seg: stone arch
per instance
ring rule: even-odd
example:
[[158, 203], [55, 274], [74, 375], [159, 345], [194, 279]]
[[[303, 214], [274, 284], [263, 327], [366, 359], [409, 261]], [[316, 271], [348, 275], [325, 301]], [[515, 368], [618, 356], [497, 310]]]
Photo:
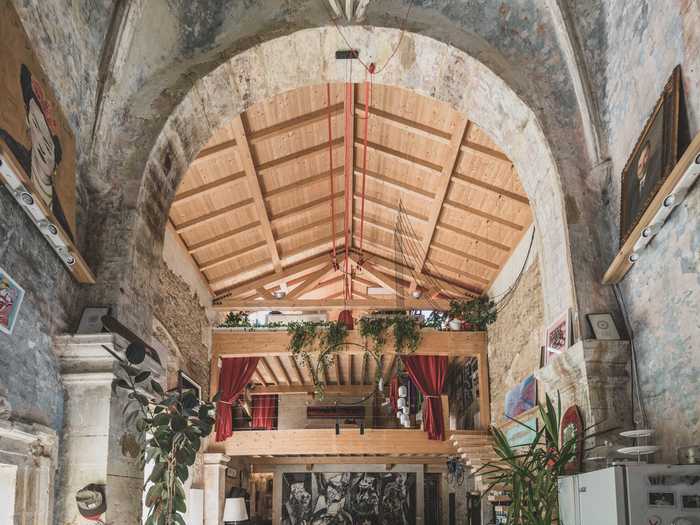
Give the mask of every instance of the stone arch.
[[[479, 61], [460, 50], [432, 38], [406, 32], [401, 48], [385, 70], [375, 78], [375, 82], [405, 88], [446, 103], [466, 115], [492, 138], [514, 163], [533, 207], [543, 284], [546, 317], [551, 318], [566, 307], [576, 307], [576, 297], [570, 253], [564, 195], [559, 170], [542, 128], [535, 114], [501, 78]], [[158, 214], [166, 214], [178, 185], [191, 163], [214, 131], [254, 104], [277, 94], [305, 85], [345, 81], [345, 70], [330, 59], [341, 42], [333, 26], [302, 30], [258, 45], [236, 55], [197, 81], [168, 118], [149, 156], [138, 198], [139, 222], [135, 227], [152, 225]], [[362, 59], [383, 63], [401, 37], [397, 29], [352, 26], [344, 29], [347, 38], [360, 49]]]

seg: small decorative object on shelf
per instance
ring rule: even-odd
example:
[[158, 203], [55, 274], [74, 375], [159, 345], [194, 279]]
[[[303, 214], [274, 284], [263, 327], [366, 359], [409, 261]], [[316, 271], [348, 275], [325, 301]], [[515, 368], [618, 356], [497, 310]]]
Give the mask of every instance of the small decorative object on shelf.
[[[454, 300], [450, 301], [450, 307], [447, 314], [450, 319], [448, 326], [453, 330], [481, 331], [486, 330], [487, 326], [495, 322], [497, 314], [495, 302], [486, 297], [480, 297], [475, 299], [461, 300]], [[459, 322], [459, 327], [456, 322]]]

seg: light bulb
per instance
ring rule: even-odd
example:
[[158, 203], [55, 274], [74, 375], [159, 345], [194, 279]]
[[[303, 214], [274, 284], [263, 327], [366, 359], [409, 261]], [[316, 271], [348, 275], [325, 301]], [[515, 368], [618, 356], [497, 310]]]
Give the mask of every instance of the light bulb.
[[399, 387], [398, 392], [400, 398], [403, 398], [407, 397], [408, 391], [406, 386], [404, 385], [403, 385]]
[[406, 398], [399, 398], [397, 402], [397, 405], [399, 409], [403, 409], [406, 405]]

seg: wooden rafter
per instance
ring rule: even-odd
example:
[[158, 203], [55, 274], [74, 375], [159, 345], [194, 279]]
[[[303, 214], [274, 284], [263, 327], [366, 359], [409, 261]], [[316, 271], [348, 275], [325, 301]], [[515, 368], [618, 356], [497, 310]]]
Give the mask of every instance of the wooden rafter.
[[489, 213], [483, 211], [472, 207], [449, 199], [445, 199], [444, 206], [465, 212], [502, 225], [519, 232], [524, 231], [525, 226], [503, 218], [499, 216]]
[[293, 290], [287, 297], [290, 299], [296, 299], [307, 292], [313, 290], [318, 285], [321, 280], [331, 269], [330, 263], [309, 275], [306, 280]]
[[258, 297], [262, 298], [262, 299], [270, 301], [274, 299], [274, 298], [269, 290], [262, 286], [258, 287], [256, 290]]
[[488, 268], [495, 270], [499, 270], [501, 266], [498, 264], [465, 251], [456, 249], [452, 246], [450, 246], [434, 241], [433, 242], [430, 248], [455, 255], [461, 259], [464, 259], [470, 262], [475, 262]]
[[510, 252], [510, 247], [504, 244], [479, 235], [454, 225], [442, 221], [441, 223], [437, 225], [437, 229], [443, 229], [463, 236], [488, 245], [506, 253]]
[[453, 180], [456, 182], [464, 185], [477, 187], [512, 200], [525, 206], [529, 206], [529, 199], [525, 196], [521, 194], [507, 190], [504, 188], [488, 183], [484, 181], [458, 172], [453, 172]]
[[196, 227], [220, 218], [221, 217], [232, 214], [241, 209], [254, 204], [254, 200], [252, 198], [248, 198], [231, 205], [213, 211], [201, 216], [174, 226], [178, 234], [182, 234]]
[[[329, 143], [327, 141], [316, 145], [263, 163], [258, 166], [258, 171], [260, 172], [292, 162], [299, 159], [328, 151]], [[339, 138], [333, 139], [332, 144], [333, 148], [341, 147], [345, 140], [341, 137]]]
[[230, 240], [239, 234], [250, 230], [259, 226], [261, 222], [257, 221], [254, 221], [233, 230], [228, 231], [222, 234], [212, 237], [191, 245], [188, 248], [189, 253], [192, 254], [203, 249], [225, 241]]
[[266, 357], [261, 357], [259, 361], [259, 364], [272, 379], [274, 385], [279, 385], [279, 382], [280, 383], [271, 367], [267, 361]]
[[202, 272], [223, 264], [227, 263], [241, 256], [249, 253], [254, 250], [264, 247], [267, 245], [266, 241], [260, 241], [234, 251], [229, 252], [217, 258], [205, 261], [198, 266]]
[[[365, 195], [365, 201], [380, 207], [392, 214], [398, 215], [399, 213], [396, 203], [391, 203], [375, 196]], [[427, 222], [430, 218], [410, 209], [404, 209], [405, 214], [413, 219], [423, 222]], [[360, 199], [361, 195], [355, 195], [355, 199]]]
[[[441, 166], [435, 163], [416, 156], [411, 155], [375, 142], [368, 141], [367, 146], [368, 148], [385, 155], [391, 156], [392, 158], [397, 159], [403, 162], [429, 170], [432, 172], [439, 172], [443, 169]], [[357, 141], [356, 145], [359, 146], [363, 144]]]
[[280, 356], [275, 356], [275, 359], [285, 378], [286, 383], [291, 386], [292, 384], [292, 380]]
[[447, 271], [458, 275], [462, 278], [465, 278], [469, 280], [474, 281], [483, 285], [489, 285], [490, 280], [478, 275], [468, 272], [468, 271], [459, 269], [447, 264], [437, 261], [431, 260], [431, 264], [436, 267], [441, 268]]
[[176, 195], [173, 201], [173, 205], [181, 204], [199, 196], [204, 195], [236, 182], [245, 178], [246, 174], [243, 172], [237, 172], [232, 174], [194, 188]]
[[325, 107], [321, 109], [304, 114], [298, 117], [292, 118], [248, 134], [248, 139], [250, 143], [254, 144], [259, 141], [266, 140], [279, 136], [284, 135], [313, 123], [325, 121], [330, 110], [332, 117], [343, 113], [343, 103], [332, 104], [330, 108]]
[[453, 172], [458, 161], [460, 153], [460, 145], [468, 129], [469, 123], [468, 119], [463, 116], [459, 116], [455, 122], [453, 128], [453, 132], [450, 144], [443, 167], [435, 198], [432, 204], [430, 215], [422, 240], [419, 254], [415, 262], [415, 271], [420, 274], [423, 270], [437, 224], [440, 218], [444, 201], [450, 187]]
[[206, 158], [209, 158], [227, 151], [235, 147], [236, 145], [236, 140], [228, 140], [223, 142], [207, 148], [202, 149], [195, 159], [196, 161], [200, 161]]
[[[297, 180], [288, 184], [266, 191], [265, 198], [269, 200], [273, 197], [276, 197], [282, 194], [299, 190], [305, 187], [321, 181], [327, 181], [329, 177], [330, 172], [327, 170], [324, 172]], [[333, 169], [333, 175], [336, 177], [344, 172], [342, 166]]]
[[213, 306], [213, 310], [226, 312], [233, 310], [258, 311], [273, 310], [302, 310], [306, 311], [323, 309], [330, 310], [356, 309], [375, 310], [431, 310], [436, 308], [447, 310], [449, 306], [446, 301], [431, 301], [419, 299], [403, 299], [399, 304], [396, 300], [378, 299], [369, 300], [350, 300], [346, 301], [339, 299], [305, 300], [301, 299], [295, 300], [284, 299], [274, 300], [224, 299]]
[[[410, 184], [392, 177], [386, 176], [368, 169], [366, 173], [368, 179], [372, 179], [376, 181], [387, 185], [393, 187], [402, 192], [407, 192], [422, 198], [432, 200], [435, 196], [434, 192], [429, 191], [423, 188], [416, 186]], [[362, 171], [356, 169], [355, 173], [357, 177], [362, 177]]]
[[[277, 238], [279, 242], [299, 234], [305, 233], [314, 228], [325, 226], [331, 229], [331, 223], [328, 217], [324, 217], [319, 220], [304, 224], [293, 229], [287, 231], [283, 234], [278, 234]], [[338, 212], [333, 216], [336, 223], [341, 219], [342, 219], [344, 214], [342, 212]]]
[[288, 358], [290, 362], [292, 370], [293, 370], [297, 379], [297, 382], [302, 386], [306, 385], [306, 382], [304, 376], [301, 372], [295, 358], [291, 356]]
[[273, 267], [276, 273], [280, 273], [282, 269], [282, 264], [272, 229], [268, 212], [263, 195], [256, 167], [248, 141], [246, 133], [246, 127], [242, 116], [240, 115], [233, 120], [231, 125], [235, 139], [237, 143], [237, 149], [242, 166], [245, 173], [249, 191], [251, 195], [255, 205], [261, 225], [261, 231], [266, 242]]
[[[230, 283], [231, 279], [251, 271], [262, 270], [266, 275], [268, 271], [271, 271], [271, 263], [267, 257], [265, 259], [257, 261], [243, 268], [238, 268], [235, 270], [227, 272], [219, 276], [215, 279], [209, 281], [211, 286], [215, 288], [221, 284]], [[225, 293], [232, 286], [228, 286], [221, 290], [217, 290], [217, 294]]]
[[[303, 244], [297, 245], [297, 247], [293, 249], [284, 252], [284, 257], [291, 257], [311, 250], [318, 251], [315, 249], [321, 248], [325, 249], [327, 244], [331, 243], [333, 239], [333, 235], [328, 235]], [[339, 233], [336, 233], [336, 243], [343, 245], [343, 237], [341, 237]]]
[[[313, 200], [300, 205], [290, 208], [276, 214], [272, 218], [273, 221], [277, 221], [283, 218], [298, 214], [323, 205], [327, 205], [331, 198], [330, 194]], [[331, 197], [334, 199], [338, 199], [343, 197], [344, 193], [343, 191], [338, 191]]]

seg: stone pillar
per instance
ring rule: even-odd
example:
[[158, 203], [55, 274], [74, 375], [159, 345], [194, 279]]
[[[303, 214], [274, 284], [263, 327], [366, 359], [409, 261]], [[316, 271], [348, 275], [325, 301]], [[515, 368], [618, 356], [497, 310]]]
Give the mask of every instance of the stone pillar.
[[619, 442], [618, 434], [620, 430], [632, 428], [633, 424], [630, 345], [628, 341], [583, 340], [575, 344], [534, 374], [543, 383], [544, 389], [556, 403], [557, 391], [561, 395], [562, 411], [574, 404], [578, 405], [583, 419], [584, 427], [591, 427], [589, 433], [620, 427], [616, 430], [606, 433], [586, 442], [586, 448], [602, 444], [605, 439], [613, 443]]
[[204, 453], [204, 525], [221, 525], [222, 523], [224, 504], [226, 496], [226, 469], [230, 458], [224, 454], [218, 453]]
[[[124, 345], [112, 334], [59, 336], [54, 339], [54, 348], [59, 358], [65, 391], [62, 464], [58, 505], [59, 523], [78, 523], [82, 521], [75, 502], [76, 492], [89, 483], [103, 484], [106, 488], [107, 511], [104, 517], [105, 522], [127, 525], [140, 525], [141, 518], [144, 475], [138, 461], [140, 449], [135, 430], [126, 426], [123, 420], [123, 410], [127, 397], [120, 392], [112, 393], [111, 384], [118, 371], [118, 357], [123, 359]], [[142, 366], [158, 372], [156, 364], [148, 359]]]

